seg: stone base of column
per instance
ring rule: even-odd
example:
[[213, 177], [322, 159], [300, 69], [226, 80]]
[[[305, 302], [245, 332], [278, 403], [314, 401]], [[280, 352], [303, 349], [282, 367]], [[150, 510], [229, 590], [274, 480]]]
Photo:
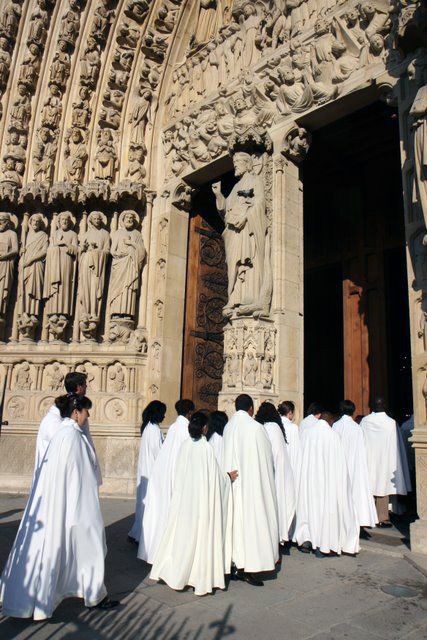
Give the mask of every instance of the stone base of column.
[[415, 553], [423, 554], [427, 554], [427, 519], [419, 519], [410, 525], [410, 535], [411, 551]]

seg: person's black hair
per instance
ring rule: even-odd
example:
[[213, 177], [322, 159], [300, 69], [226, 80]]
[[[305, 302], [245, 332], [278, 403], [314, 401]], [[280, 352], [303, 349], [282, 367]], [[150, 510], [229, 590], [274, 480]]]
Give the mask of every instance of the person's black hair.
[[195, 406], [192, 400], [184, 399], [182, 399], [177, 401], [175, 405], [175, 409], [178, 415], [186, 416], [189, 412], [194, 411], [195, 407]]
[[308, 407], [306, 415], [308, 416], [310, 415], [314, 415], [321, 414], [323, 410], [323, 406], [320, 403], [316, 402], [312, 402]]
[[286, 433], [279, 413], [275, 406], [271, 403], [265, 400], [260, 406], [255, 417], [255, 420], [260, 423], [263, 424], [270, 422], [278, 424], [281, 430], [284, 437], [286, 443], [288, 442], [286, 437]]
[[254, 405], [252, 398], [247, 394], [241, 394], [236, 398], [235, 403], [235, 407], [236, 411], [242, 410], [247, 411], [248, 411], [255, 406]]
[[291, 401], [282, 401], [278, 406], [278, 411], [281, 416], [285, 416], [290, 412], [295, 412], [295, 404]]
[[372, 411], [375, 412], [386, 412], [387, 409], [385, 399], [382, 397], [376, 397], [372, 403]]
[[356, 409], [355, 404], [350, 400], [344, 400], [340, 402], [339, 407], [339, 412], [341, 416], [345, 415], [352, 416], [354, 413]]
[[70, 372], [66, 374], [64, 381], [65, 390], [69, 393], [76, 393], [77, 387], [80, 386], [84, 386], [87, 382], [87, 376], [85, 373], [74, 371], [75, 372]]
[[222, 437], [225, 426], [228, 421], [228, 417], [226, 413], [222, 411], [214, 411], [209, 414], [207, 422], [208, 428], [207, 440], [209, 440], [214, 433], [218, 433]]
[[192, 416], [189, 422], [188, 430], [190, 437], [194, 440], [198, 440], [202, 437], [203, 433], [203, 429], [207, 423], [207, 415], [201, 411], [196, 411]]
[[167, 408], [165, 404], [158, 400], [153, 400], [147, 405], [143, 411], [142, 415], [141, 436], [146, 426], [150, 423], [159, 425], [163, 422], [166, 412]]
[[62, 418], [69, 418], [75, 409], [78, 411], [85, 409], [89, 410], [92, 406], [92, 402], [87, 396], [83, 396], [73, 393], [70, 393], [60, 396], [55, 399], [55, 405], [59, 410]]

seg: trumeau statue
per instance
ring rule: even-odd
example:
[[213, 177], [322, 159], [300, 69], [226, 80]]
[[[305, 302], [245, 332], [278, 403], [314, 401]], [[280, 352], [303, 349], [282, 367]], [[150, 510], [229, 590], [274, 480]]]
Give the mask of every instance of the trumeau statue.
[[141, 233], [138, 229], [139, 219], [135, 211], [125, 211], [120, 215], [119, 224], [119, 229], [111, 233], [111, 248], [112, 262], [109, 292], [109, 308], [111, 317], [118, 316], [134, 318], [136, 311], [136, 303], [139, 290], [142, 267], [146, 252]]
[[29, 230], [21, 249], [20, 270], [20, 282], [19, 293], [20, 299], [18, 321], [18, 327], [21, 333], [25, 337], [32, 337], [33, 332], [39, 322], [40, 304], [43, 298], [43, 287], [45, 266], [45, 262], [48, 246], [48, 237], [45, 231], [45, 221], [42, 213], [36, 213], [31, 216], [29, 220]]
[[79, 263], [78, 309], [81, 331], [86, 338], [94, 339], [100, 319], [100, 313], [104, 288], [107, 259], [110, 252], [110, 237], [108, 231], [103, 227], [106, 223], [106, 218], [102, 212], [94, 211], [88, 217], [88, 228], [81, 241], [79, 249], [80, 256]]
[[14, 267], [15, 259], [19, 251], [17, 234], [12, 227], [12, 221], [11, 214], [6, 212], [0, 212], [0, 323], [4, 322], [5, 316], [14, 278]]
[[53, 315], [61, 316], [68, 320], [72, 314], [73, 308], [75, 273], [78, 240], [77, 235], [73, 228], [75, 222], [70, 212], [66, 211], [58, 215], [58, 228], [52, 233], [47, 254], [43, 296], [46, 301], [45, 307], [48, 318]]
[[231, 317], [235, 314], [243, 316], [248, 315], [268, 315], [271, 295], [270, 284], [266, 279], [264, 265], [266, 257], [266, 244], [268, 228], [263, 178], [254, 172], [254, 158], [248, 153], [236, 152], [233, 157], [235, 173], [239, 180], [226, 199], [221, 192], [221, 183], [212, 184], [212, 189], [215, 195], [218, 211], [224, 215], [225, 228], [223, 235], [225, 246], [228, 276], [228, 301], [223, 311], [225, 317]]

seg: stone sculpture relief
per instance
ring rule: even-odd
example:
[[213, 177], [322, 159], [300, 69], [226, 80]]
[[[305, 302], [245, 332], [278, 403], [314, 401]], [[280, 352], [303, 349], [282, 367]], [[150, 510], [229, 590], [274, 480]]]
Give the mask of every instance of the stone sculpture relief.
[[107, 259], [110, 252], [110, 236], [105, 227], [107, 220], [102, 212], [96, 211], [89, 214], [87, 222], [88, 228], [81, 240], [79, 248], [79, 285], [77, 298], [80, 329], [85, 338], [91, 340], [95, 339], [100, 320], [100, 314], [105, 282]]
[[7, 212], [1, 212], [0, 215], [0, 338], [2, 337], [6, 315], [15, 273], [15, 259], [19, 252], [18, 239], [17, 235], [13, 227], [13, 223], [11, 214]]
[[[53, 333], [55, 339], [61, 338], [69, 322], [73, 312], [76, 260], [78, 250], [77, 246], [78, 242], [77, 235], [73, 228], [75, 224], [75, 220], [71, 213], [67, 211], [61, 213], [57, 219], [58, 229], [52, 233], [47, 254], [43, 296], [45, 300], [45, 310], [47, 317], [47, 324], [49, 328], [52, 321]], [[62, 333], [57, 332], [61, 327]]]
[[109, 182], [113, 182], [118, 168], [118, 160], [116, 148], [112, 131], [109, 129], [101, 129], [98, 133], [98, 143], [93, 170], [95, 179], [100, 180], [105, 180]]
[[52, 391], [58, 392], [62, 390], [64, 382], [64, 375], [59, 364], [55, 363], [46, 369], [46, 373], [48, 380], [47, 384], [47, 388]]
[[14, 388], [21, 391], [28, 391], [32, 389], [33, 383], [33, 379], [31, 373], [30, 366], [28, 362], [24, 362], [21, 366], [16, 367], [16, 376]]
[[226, 255], [228, 278], [228, 301], [223, 311], [223, 315], [230, 318], [234, 315], [241, 316], [257, 316], [269, 314], [271, 294], [271, 282], [267, 281], [265, 265], [266, 260], [270, 260], [267, 240], [268, 234], [268, 220], [266, 210], [266, 199], [263, 179], [257, 172], [256, 164], [262, 164], [262, 159], [243, 152], [236, 152], [233, 156], [235, 174], [239, 179], [227, 198], [222, 195], [220, 182], [212, 185], [218, 211], [224, 216], [225, 228], [223, 235]]
[[64, 154], [65, 158], [64, 167], [65, 176], [66, 180], [72, 184], [81, 184], [84, 177], [85, 168], [88, 157], [88, 153], [85, 140], [85, 136], [79, 128], [75, 127], [68, 131], [65, 140], [65, 149]]
[[116, 393], [121, 393], [127, 391], [126, 378], [125, 371], [123, 367], [120, 363], [116, 363], [116, 364], [110, 367], [109, 370], [108, 375], [110, 390]]

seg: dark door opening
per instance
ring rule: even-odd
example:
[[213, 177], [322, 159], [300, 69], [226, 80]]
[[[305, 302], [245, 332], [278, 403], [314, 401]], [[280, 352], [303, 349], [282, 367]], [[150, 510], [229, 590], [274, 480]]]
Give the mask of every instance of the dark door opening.
[[405, 243], [398, 124], [395, 112], [383, 103], [376, 103], [313, 133], [313, 145], [303, 166], [304, 200], [304, 276], [305, 408], [311, 400], [318, 400], [335, 412], [343, 396], [355, 401], [357, 413], [364, 415], [369, 412], [371, 402], [376, 395], [385, 396], [391, 412], [399, 421], [412, 412], [412, 386], [410, 366], [410, 336], [405, 254]]

